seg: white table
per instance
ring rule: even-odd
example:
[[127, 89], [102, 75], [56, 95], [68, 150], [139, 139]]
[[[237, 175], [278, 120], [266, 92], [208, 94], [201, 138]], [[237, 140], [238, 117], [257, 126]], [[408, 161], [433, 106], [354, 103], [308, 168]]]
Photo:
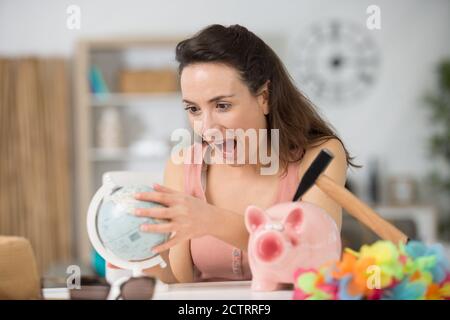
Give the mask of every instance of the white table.
[[[253, 292], [250, 287], [252, 281], [238, 281], [216, 282], [187, 283], [179, 284], [167, 284], [157, 281], [153, 300], [291, 300], [293, 295], [293, 290], [283, 290], [268, 292]], [[69, 293], [67, 288], [43, 288], [44, 299], [61, 299], [65, 300], [69, 299]]]
[[251, 281], [228, 281], [226, 282], [209, 282], [195, 283], [173, 284], [169, 285], [159, 282], [158, 281], [155, 293], [154, 300], [291, 300], [293, 295], [293, 290], [283, 290], [268, 292], [257, 292], [250, 289]]

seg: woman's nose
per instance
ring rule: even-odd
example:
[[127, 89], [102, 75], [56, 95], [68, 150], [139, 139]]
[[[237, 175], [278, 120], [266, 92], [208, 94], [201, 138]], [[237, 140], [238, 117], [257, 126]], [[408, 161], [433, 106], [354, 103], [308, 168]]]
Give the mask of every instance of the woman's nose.
[[201, 130], [203, 138], [208, 141], [210, 141], [214, 139], [217, 139], [222, 133], [223, 132], [219, 129], [219, 125], [212, 116], [208, 115], [205, 115], [202, 119], [202, 130]]
[[202, 137], [203, 135], [204, 140], [209, 141], [207, 142], [220, 141], [222, 140], [222, 133], [219, 129], [215, 128], [206, 128], [203, 132]]

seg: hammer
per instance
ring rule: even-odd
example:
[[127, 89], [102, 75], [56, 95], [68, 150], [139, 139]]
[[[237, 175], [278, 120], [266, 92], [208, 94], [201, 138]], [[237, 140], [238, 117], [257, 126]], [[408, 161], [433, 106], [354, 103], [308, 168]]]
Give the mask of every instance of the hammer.
[[327, 149], [322, 149], [318, 156], [314, 160], [303, 176], [296, 191], [293, 201], [297, 201], [301, 196], [315, 184], [321, 190], [342, 207], [350, 214], [369, 228], [381, 238], [392, 242], [396, 244], [401, 243], [405, 244], [409, 240], [407, 236], [394, 226], [385, 220], [377, 213], [348, 190], [335, 182], [323, 173], [333, 158], [335, 156]]

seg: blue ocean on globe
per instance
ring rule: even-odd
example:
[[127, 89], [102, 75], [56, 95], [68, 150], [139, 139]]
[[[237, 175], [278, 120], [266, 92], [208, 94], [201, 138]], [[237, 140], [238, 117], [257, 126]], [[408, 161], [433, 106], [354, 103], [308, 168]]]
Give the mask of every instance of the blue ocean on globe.
[[138, 217], [133, 215], [135, 208], [141, 208], [164, 207], [160, 204], [147, 201], [141, 201], [134, 198], [135, 194], [141, 192], [151, 192], [155, 191], [151, 187], [142, 185], [136, 186], [125, 186], [104, 197], [97, 214], [96, 223], [98, 235], [104, 247], [120, 259], [128, 261], [139, 261], [148, 259], [155, 255], [151, 251], [152, 248], [167, 241], [169, 233], [152, 233], [139, 231], [140, 226], [145, 223], [164, 223], [164, 220], [155, 219], [147, 217]]

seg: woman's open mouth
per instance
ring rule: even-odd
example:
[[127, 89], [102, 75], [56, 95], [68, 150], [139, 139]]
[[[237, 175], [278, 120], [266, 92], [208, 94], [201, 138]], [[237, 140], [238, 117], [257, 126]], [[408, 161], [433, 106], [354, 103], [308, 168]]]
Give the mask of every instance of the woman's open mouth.
[[223, 157], [226, 158], [234, 158], [236, 153], [237, 143], [236, 139], [227, 139], [227, 140], [216, 142], [207, 142], [208, 144], [220, 152], [221, 152]]

